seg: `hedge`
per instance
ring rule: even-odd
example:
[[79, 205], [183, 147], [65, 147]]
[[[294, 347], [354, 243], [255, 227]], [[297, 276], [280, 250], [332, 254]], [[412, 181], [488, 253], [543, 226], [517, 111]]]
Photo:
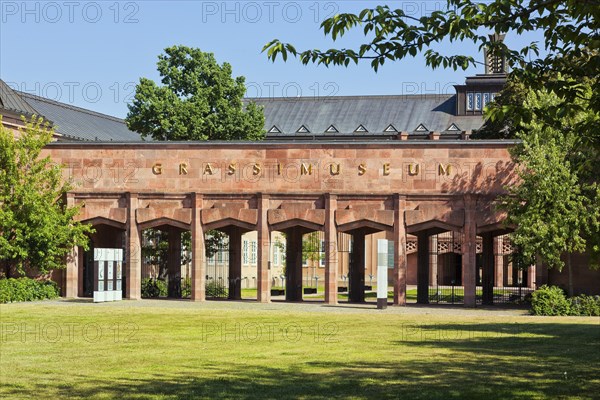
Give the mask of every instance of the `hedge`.
[[534, 315], [557, 316], [600, 316], [600, 296], [593, 296], [581, 295], [570, 298], [566, 297], [564, 291], [560, 288], [556, 286], [550, 286], [544, 285], [533, 293], [531, 302], [532, 306], [532, 312]]
[[163, 280], [152, 278], [146, 278], [142, 280], [141, 289], [141, 294], [142, 298], [150, 298], [167, 297], [167, 286], [165, 281]]
[[44, 280], [42, 281], [24, 277], [20, 278], [0, 279], [0, 303], [6, 303], [41, 300], [46, 299], [51, 299], [59, 297], [59, 291], [55, 282], [48, 280]]

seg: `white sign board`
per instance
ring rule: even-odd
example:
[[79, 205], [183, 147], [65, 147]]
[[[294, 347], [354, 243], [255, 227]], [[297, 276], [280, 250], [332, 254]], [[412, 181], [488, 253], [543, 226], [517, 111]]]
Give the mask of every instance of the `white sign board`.
[[[385, 299], [387, 302], [388, 286], [388, 265], [390, 261], [390, 258], [388, 254], [389, 248], [388, 240], [382, 239], [378, 239], [377, 242], [377, 287], [377, 299]], [[393, 266], [393, 256], [392, 258], [392, 268]]]
[[117, 301], [122, 300], [122, 273], [123, 249], [94, 248], [94, 289], [93, 296], [94, 302], [98, 302]]

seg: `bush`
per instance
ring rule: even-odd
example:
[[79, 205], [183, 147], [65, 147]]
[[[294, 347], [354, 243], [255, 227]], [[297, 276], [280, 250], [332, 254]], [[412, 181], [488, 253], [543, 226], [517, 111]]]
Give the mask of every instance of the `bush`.
[[600, 316], [600, 296], [592, 296], [580, 295], [570, 299], [570, 315], [577, 316]]
[[142, 298], [150, 298], [167, 297], [167, 286], [165, 281], [154, 278], [146, 278], [142, 280], [141, 291]]
[[223, 297], [227, 295], [227, 289], [224, 284], [215, 280], [211, 280], [206, 283], [205, 289], [206, 287], [206, 297]]
[[187, 277], [183, 279], [183, 280], [181, 288], [181, 294], [182, 298], [191, 298], [191, 278]]
[[24, 277], [22, 278], [18, 278], [0, 279], [0, 303], [8, 303], [26, 301], [31, 301], [57, 298], [59, 294], [58, 288], [55, 282], [48, 280], [40, 281]]
[[564, 315], [569, 315], [571, 303], [566, 297], [562, 289], [556, 286], [551, 286], [543, 285], [533, 293], [531, 302], [532, 306], [532, 313], [535, 315], [557, 316]]

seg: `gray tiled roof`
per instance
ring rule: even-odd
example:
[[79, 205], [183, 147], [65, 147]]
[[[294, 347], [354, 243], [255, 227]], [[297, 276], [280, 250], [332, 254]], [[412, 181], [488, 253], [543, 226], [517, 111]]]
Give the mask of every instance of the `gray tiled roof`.
[[[288, 98], [259, 98], [245, 99], [264, 106], [265, 118], [265, 128], [267, 132], [275, 125], [281, 133], [272, 133], [268, 136], [283, 136], [287, 137], [303, 135], [318, 136], [379, 135], [394, 132], [384, 132], [391, 124], [398, 132], [421, 133], [416, 130], [421, 124], [429, 131], [452, 133], [449, 129], [453, 123], [461, 131], [480, 129], [484, 121], [482, 116], [455, 116], [456, 95], [391, 95], [389, 96], [349, 96], [316, 98], [312, 97]], [[311, 133], [296, 133], [303, 124]], [[325, 133], [332, 124], [339, 133]], [[368, 132], [356, 130], [361, 124]]]
[[[430, 131], [437, 131], [450, 137], [464, 131], [480, 129], [484, 121], [482, 116], [455, 116], [456, 95], [434, 95], [344, 96], [337, 97], [261, 98], [249, 98], [244, 101], [253, 101], [264, 107], [265, 119], [265, 128], [268, 137], [277, 138], [361, 138], [393, 136], [398, 132], [406, 131], [416, 136], [426, 134]], [[0, 99], [4, 108], [24, 113], [41, 115], [54, 123], [56, 131], [67, 139], [95, 141], [141, 141], [139, 133], [128, 130], [125, 120], [22, 92], [14, 91], [0, 80]], [[281, 132], [268, 132], [274, 127]]]
[[17, 92], [25, 101], [42, 115], [53, 122], [56, 132], [62, 135], [67, 139], [95, 141], [140, 141], [142, 137], [137, 133], [129, 130], [124, 120], [114, 117], [44, 98], [23, 92]]
[[8, 86], [4, 81], [0, 80], [0, 107], [13, 112], [26, 116], [30, 116], [34, 114], [40, 115], [37, 111], [21, 98], [21, 96]]

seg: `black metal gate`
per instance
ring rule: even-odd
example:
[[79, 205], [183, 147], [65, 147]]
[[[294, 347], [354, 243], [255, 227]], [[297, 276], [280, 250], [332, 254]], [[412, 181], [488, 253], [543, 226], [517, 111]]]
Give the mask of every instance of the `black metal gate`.
[[224, 299], [228, 298], [229, 282], [229, 243], [219, 243], [212, 246], [209, 250], [206, 260], [206, 298], [213, 299]]
[[429, 294], [428, 298], [430, 303], [451, 303], [449, 304], [463, 303], [464, 299], [464, 293], [462, 283], [462, 242], [460, 233], [451, 231], [430, 236], [430, 248], [429, 259], [430, 277]]
[[519, 253], [511, 243], [509, 235], [504, 235], [499, 237], [499, 247], [495, 249], [495, 258], [502, 262], [502, 282], [498, 282], [494, 273], [494, 291], [493, 302], [499, 304], [517, 304], [524, 301], [526, 296], [533, 292], [528, 281], [528, 266], [524, 265]]

